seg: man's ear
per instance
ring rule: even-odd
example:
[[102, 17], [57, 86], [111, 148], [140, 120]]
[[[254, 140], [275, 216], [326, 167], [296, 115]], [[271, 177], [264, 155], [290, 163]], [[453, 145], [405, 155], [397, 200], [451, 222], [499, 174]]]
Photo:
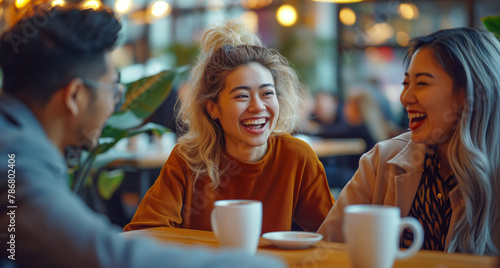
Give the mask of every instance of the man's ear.
[[80, 78], [75, 78], [68, 83], [63, 90], [64, 92], [63, 97], [64, 95], [64, 102], [71, 115], [76, 116], [81, 113], [87, 102], [88, 97], [89, 93], [85, 86]]
[[212, 101], [210, 100], [206, 100], [204, 103], [205, 110], [208, 112], [209, 116], [213, 119], [217, 119], [218, 117], [218, 108], [216, 104]]

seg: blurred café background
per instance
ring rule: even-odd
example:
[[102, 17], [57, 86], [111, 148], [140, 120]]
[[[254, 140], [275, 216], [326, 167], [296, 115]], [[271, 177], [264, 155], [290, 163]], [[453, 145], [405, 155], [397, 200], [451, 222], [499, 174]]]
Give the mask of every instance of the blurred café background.
[[[432, 33], [440, 29], [466, 26], [484, 29], [481, 18], [492, 15], [500, 15], [500, 0], [494, 0], [336, 0], [103, 0], [82, 1], [82, 6], [96, 8], [103, 4], [112, 7], [121, 17], [123, 28], [119, 43], [113, 55], [123, 83], [128, 83], [164, 70], [173, 69], [192, 64], [196, 58], [202, 31], [208, 26], [230, 18], [240, 17], [250, 29], [259, 34], [267, 46], [276, 48], [287, 58], [297, 71], [307, 88], [304, 98], [308, 100], [308, 116], [295, 134], [310, 143], [320, 139], [333, 139], [337, 141], [357, 139], [363, 141], [363, 146], [358, 150], [318, 155], [325, 166], [332, 193], [336, 194], [354, 173], [361, 154], [371, 149], [375, 142], [395, 136], [407, 129], [407, 117], [399, 101], [404, 72], [403, 59], [405, 48], [411, 38]], [[176, 128], [172, 119], [177, 93], [183, 85], [175, 85], [171, 95], [149, 120], [164, 125], [173, 131], [160, 140], [169, 144], [157, 145], [152, 137], [141, 135], [135, 138], [134, 150], [142, 151], [142, 157], [161, 147], [160, 158], [156, 164], [140, 165], [115, 163], [102, 169], [118, 169], [124, 171], [119, 184], [107, 198], [97, 198], [95, 193], [81, 193], [85, 200], [96, 210], [109, 216], [112, 221], [122, 226], [130, 220], [141, 197], [157, 176], [175, 141]], [[21, 19], [25, 10], [47, 0], [0, 0], [0, 33]], [[130, 151], [132, 139], [126, 144], [116, 144]], [[51, 5], [65, 5], [64, 0], [53, 0]]]

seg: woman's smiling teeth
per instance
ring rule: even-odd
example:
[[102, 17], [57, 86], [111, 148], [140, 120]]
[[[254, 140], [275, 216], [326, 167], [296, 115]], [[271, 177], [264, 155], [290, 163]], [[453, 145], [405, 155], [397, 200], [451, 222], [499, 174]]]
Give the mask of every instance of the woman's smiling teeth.
[[242, 123], [245, 127], [254, 128], [259, 128], [263, 127], [266, 123], [267, 122], [266, 118], [261, 118], [257, 119], [253, 119], [247, 120], [242, 121]]
[[427, 116], [426, 114], [422, 113], [409, 113], [408, 117], [409, 117], [410, 122], [415, 123], [420, 121], [426, 118]]

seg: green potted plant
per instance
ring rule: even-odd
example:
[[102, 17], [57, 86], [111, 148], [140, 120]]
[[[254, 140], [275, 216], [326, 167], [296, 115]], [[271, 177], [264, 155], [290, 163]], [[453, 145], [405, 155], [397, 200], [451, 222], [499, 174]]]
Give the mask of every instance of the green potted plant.
[[[176, 69], [163, 71], [155, 75], [143, 78], [126, 85], [126, 90], [121, 104], [108, 120], [102, 132], [98, 146], [89, 151], [84, 150], [79, 154], [70, 171], [71, 175], [70, 185], [74, 192], [78, 192], [82, 184], [91, 182], [90, 178], [95, 175], [96, 171], [104, 167], [111, 162], [121, 157], [126, 157], [125, 153], [108, 155], [106, 153], [122, 139], [130, 137], [146, 132], [150, 132], [159, 136], [171, 130], [161, 125], [153, 123], [145, 123], [145, 121], [163, 102], [172, 91], [172, 87], [185, 79], [188, 72], [188, 67], [181, 67]], [[110, 172], [104, 171], [97, 177], [97, 185], [93, 185], [104, 199], [108, 199], [122, 182], [124, 172]]]

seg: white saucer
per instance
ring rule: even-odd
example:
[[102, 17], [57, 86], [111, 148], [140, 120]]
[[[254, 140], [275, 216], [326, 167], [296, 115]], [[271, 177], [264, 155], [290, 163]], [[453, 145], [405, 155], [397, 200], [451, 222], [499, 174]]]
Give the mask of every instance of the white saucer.
[[279, 248], [286, 249], [301, 249], [306, 248], [314, 244], [322, 239], [324, 237], [320, 234], [311, 232], [295, 231], [285, 231], [281, 232], [271, 232], [263, 234], [262, 237], [268, 241], [273, 245]]

